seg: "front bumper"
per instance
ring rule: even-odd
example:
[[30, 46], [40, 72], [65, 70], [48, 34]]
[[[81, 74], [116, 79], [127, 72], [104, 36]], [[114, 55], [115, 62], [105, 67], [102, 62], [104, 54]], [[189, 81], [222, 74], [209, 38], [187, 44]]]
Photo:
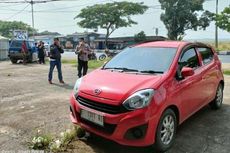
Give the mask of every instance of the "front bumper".
[[[155, 140], [155, 132], [158, 122], [158, 117], [152, 114], [151, 108], [147, 107], [145, 108], [119, 114], [112, 114], [104, 113], [100, 112], [79, 104], [73, 94], [71, 94], [70, 103], [70, 110], [71, 108], [70, 117], [72, 122], [79, 125], [86, 130], [95, 134], [111, 140], [123, 145], [134, 146], [148, 146], [153, 144]], [[94, 113], [103, 115], [104, 117], [104, 127], [101, 127], [94, 124], [81, 118], [80, 113], [82, 109], [87, 110]], [[143, 136], [141, 137], [135, 137], [131, 136], [130, 132], [132, 133], [135, 129], [139, 129], [143, 132]], [[84, 94], [80, 95], [89, 99], [93, 99], [96, 100], [96, 97]]]

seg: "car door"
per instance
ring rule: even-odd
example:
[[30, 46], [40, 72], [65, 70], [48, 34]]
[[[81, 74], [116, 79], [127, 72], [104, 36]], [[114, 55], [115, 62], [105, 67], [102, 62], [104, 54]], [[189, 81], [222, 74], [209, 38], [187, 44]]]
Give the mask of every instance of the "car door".
[[218, 77], [217, 79], [218, 73], [218, 65], [215, 63], [214, 58], [214, 54], [211, 49], [212, 48], [206, 47], [197, 47], [197, 49], [200, 55], [201, 55], [202, 61], [202, 67], [201, 65], [202, 71], [202, 78], [204, 89], [203, 93], [205, 97], [204, 96], [204, 101], [200, 104], [201, 106], [206, 104], [212, 100], [215, 96], [216, 90], [218, 83]]
[[180, 92], [178, 95], [180, 96], [181, 108], [182, 115], [186, 118], [188, 117], [198, 109], [200, 104], [203, 100], [204, 99], [203, 92], [204, 87], [202, 85], [202, 70], [200, 66], [201, 65], [199, 60], [198, 55], [194, 47], [192, 47], [183, 51], [178, 62], [178, 66], [180, 71], [183, 67], [189, 67], [193, 68], [194, 72], [195, 73], [191, 76], [178, 80], [178, 87], [180, 88]]

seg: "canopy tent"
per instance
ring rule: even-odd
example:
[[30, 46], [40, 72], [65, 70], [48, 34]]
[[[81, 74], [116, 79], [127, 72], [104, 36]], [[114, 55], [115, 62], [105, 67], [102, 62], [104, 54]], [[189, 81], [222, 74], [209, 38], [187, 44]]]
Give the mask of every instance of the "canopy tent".
[[9, 43], [9, 39], [8, 39], [4, 37], [0, 36], [0, 60], [4, 60], [8, 58]]

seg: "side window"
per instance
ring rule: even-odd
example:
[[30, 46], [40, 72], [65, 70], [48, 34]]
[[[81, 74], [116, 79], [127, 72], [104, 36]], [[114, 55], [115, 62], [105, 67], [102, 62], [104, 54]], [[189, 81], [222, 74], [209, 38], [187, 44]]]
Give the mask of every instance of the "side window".
[[198, 50], [200, 53], [202, 57], [202, 60], [203, 64], [207, 64], [211, 62], [213, 59], [213, 53], [211, 49], [209, 48], [198, 48]]
[[184, 52], [183, 53], [180, 59], [179, 64], [181, 70], [184, 66], [194, 68], [194, 69], [198, 67], [199, 67], [199, 62], [198, 57], [194, 48], [190, 48], [192, 49], [187, 50]]

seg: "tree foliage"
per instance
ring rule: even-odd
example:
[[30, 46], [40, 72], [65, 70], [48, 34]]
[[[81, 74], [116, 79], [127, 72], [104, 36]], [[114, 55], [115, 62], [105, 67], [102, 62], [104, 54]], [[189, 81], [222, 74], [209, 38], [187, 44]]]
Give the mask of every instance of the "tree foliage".
[[36, 34], [37, 36], [42, 35], [62, 35], [60, 33], [56, 32], [52, 32], [45, 30], [47, 31], [40, 32]]
[[229, 6], [225, 8], [221, 13], [216, 15], [215, 18], [215, 19], [217, 23], [216, 23], [218, 27], [229, 32], [230, 32], [230, 6]]
[[175, 40], [182, 39], [185, 34], [185, 31], [191, 29], [195, 30], [195, 32], [198, 28], [201, 29], [206, 29], [207, 25], [208, 27], [213, 18], [213, 13], [206, 11], [204, 11], [203, 6], [203, 4], [205, 0], [159, 0], [161, 7], [164, 11], [165, 12], [161, 14], [161, 19], [165, 25], [168, 31], [168, 35], [169, 39]]
[[4, 36], [5, 37], [12, 38], [13, 34], [13, 30], [27, 30], [29, 34], [32, 34], [33, 30], [33, 28], [29, 25], [20, 21], [1, 21], [0, 19], [0, 35]]
[[134, 35], [134, 38], [135, 42], [142, 42], [147, 40], [146, 36], [144, 32], [145, 31], [143, 31], [139, 32], [139, 33]]
[[97, 29], [99, 28], [106, 29], [106, 36], [105, 43], [107, 46], [107, 41], [110, 35], [117, 29], [123, 27], [127, 27], [138, 23], [131, 19], [132, 14], [133, 15], [143, 14], [146, 11], [148, 7], [140, 3], [135, 3], [123, 1], [124, 2], [117, 2], [102, 4], [98, 4], [91, 6], [89, 6], [81, 10], [80, 14], [79, 14], [74, 18], [81, 18], [82, 20], [78, 22], [79, 25], [84, 28], [91, 29]]

